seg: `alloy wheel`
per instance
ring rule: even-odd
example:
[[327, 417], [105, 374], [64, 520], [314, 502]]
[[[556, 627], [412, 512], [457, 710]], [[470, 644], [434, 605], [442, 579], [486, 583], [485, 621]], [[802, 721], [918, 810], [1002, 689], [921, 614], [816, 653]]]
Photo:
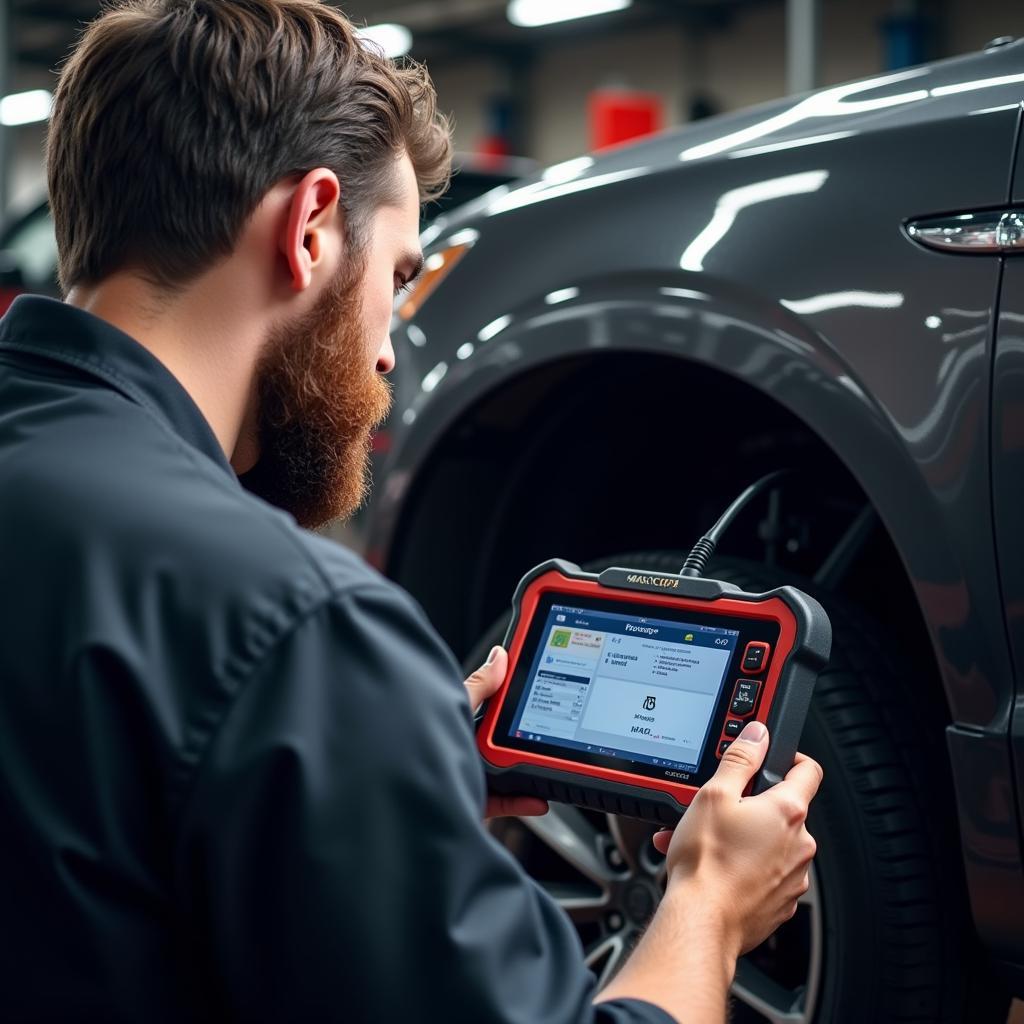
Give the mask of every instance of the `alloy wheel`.
[[[553, 804], [546, 816], [495, 820], [491, 829], [563, 908], [578, 930], [587, 964], [603, 987], [622, 965], [662, 897], [666, 866], [650, 840], [656, 827], [637, 820]], [[820, 888], [812, 865], [810, 889], [801, 900], [795, 917], [739, 962], [732, 990], [733, 1005], [731, 1020], [739, 1024], [768, 1021], [772, 1024], [809, 1024], [813, 1019], [822, 976], [823, 921]]]

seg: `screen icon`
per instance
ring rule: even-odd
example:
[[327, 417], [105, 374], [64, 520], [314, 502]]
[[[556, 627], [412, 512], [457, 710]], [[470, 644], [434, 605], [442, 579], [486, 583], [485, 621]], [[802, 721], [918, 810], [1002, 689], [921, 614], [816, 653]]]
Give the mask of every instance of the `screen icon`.
[[690, 633], [687, 633], [684, 638], [684, 642], [692, 642], [694, 639], [694, 634]]
[[567, 630], [556, 630], [553, 633], [550, 646], [560, 648], [568, 648], [571, 637], [571, 631]]
[[556, 622], [562, 623], [566, 621], [566, 615], [562, 614], [556, 614]]

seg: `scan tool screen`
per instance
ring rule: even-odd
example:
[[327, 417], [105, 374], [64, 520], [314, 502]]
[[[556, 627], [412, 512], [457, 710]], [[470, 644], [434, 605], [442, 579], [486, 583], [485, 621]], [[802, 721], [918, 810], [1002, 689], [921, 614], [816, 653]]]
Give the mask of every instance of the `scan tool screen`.
[[567, 758], [583, 761], [617, 759], [690, 773], [698, 770], [708, 741], [741, 631], [723, 626], [637, 615], [619, 607], [589, 608], [553, 602], [539, 631], [533, 630], [536, 651], [523, 650], [522, 664], [529, 664], [506, 736], [513, 746], [535, 744], [564, 751]]

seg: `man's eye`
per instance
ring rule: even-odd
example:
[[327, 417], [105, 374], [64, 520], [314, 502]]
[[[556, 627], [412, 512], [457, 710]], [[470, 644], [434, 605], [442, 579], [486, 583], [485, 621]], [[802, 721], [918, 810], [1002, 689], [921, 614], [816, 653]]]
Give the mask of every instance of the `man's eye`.
[[410, 283], [405, 278], [400, 275], [396, 275], [394, 281], [394, 293], [396, 297], [409, 290]]

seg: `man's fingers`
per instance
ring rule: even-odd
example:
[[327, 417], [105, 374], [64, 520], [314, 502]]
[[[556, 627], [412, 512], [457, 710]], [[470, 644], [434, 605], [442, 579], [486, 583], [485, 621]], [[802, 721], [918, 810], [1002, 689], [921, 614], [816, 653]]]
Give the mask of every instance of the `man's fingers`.
[[823, 778], [823, 771], [818, 763], [805, 755], [797, 753], [794, 765], [787, 774], [781, 785], [798, 790], [799, 797], [809, 804], [815, 795]]
[[763, 763], [768, 746], [768, 730], [761, 722], [750, 722], [726, 750], [714, 777], [717, 786], [728, 791], [738, 797]]
[[652, 837], [653, 844], [656, 850], [663, 855], [666, 855], [674, 833], [669, 829], [662, 829], [655, 833]]
[[505, 677], [507, 666], [507, 654], [501, 646], [495, 646], [491, 651], [486, 663], [471, 674], [465, 682], [473, 712], [475, 713], [482, 703], [499, 689]]

